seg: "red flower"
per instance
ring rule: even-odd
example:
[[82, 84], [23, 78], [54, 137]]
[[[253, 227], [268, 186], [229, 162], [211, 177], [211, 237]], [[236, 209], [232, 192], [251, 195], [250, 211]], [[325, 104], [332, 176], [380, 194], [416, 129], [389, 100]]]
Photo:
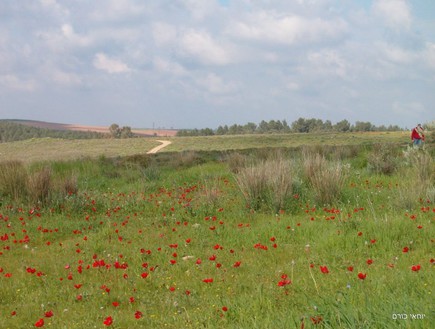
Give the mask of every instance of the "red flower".
[[136, 319], [140, 319], [142, 316], [143, 315], [142, 312], [138, 311], [136, 311], [134, 315]]
[[328, 266], [320, 266], [320, 269], [322, 273], [327, 274], [329, 273], [329, 271], [327, 267]]
[[358, 277], [360, 280], [364, 280], [365, 279], [367, 274], [365, 273], [360, 272], [358, 273]]
[[402, 249], [403, 253], [407, 253], [409, 250], [409, 248], [407, 247], [405, 247]]
[[147, 272], [143, 272], [141, 275], [142, 278], [147, 278], [148, 274]]
[[201, 280], [205, 283], [212, 283], [214, 281], [213, 278], [208, 278]]
[[240, 267], [241, 263], [241, 261], [236, 261], [233, 265], [233, 267]]
[[45, 312], [44, 316], [48, 318], [53, 316], [54, 315], [52, 311], [52, 310]]
[[366, 261], [367, 265], [371, 265], [373, 262], [373, 260], [371, 259], [369, 259]]
[[229, 309], [225, 306], [223, 306], [222, 309], [222, 311], [227, 312], [228, 310]]
[[110, 316], [108, 316], [103, 322], [104, 325], [108, 326], [112, 325], [113, 321], [113, 318]]
[[354, 266], [351, 266], [347, 267], [348, 272], [349, 271], [352, 272], [354, 268], [352, 267]]
[[411, 267], [412, 271], [417, 272], [421, 269], [421, 266], [419, 265], [414, 265]]
[[320, 316], [313, 316], [315, 317], [310, 317], [310, 321], [311, 320], [313, 324], [318, 324], [322, 322], [323, 318]]
[[121, 304], [119, 302], [115, 301], [113, 303], [112, 301], [112, 305], [115, 307], [117, 307]]
[[282, 280], [280, 281], [279, 281], [277, 285], [280, 287], [281, 287], [291, 284], [291, 280]]
[[168, 289], [172, 292], [173, 292], [177, 289], [176, 288], [172, 286]]
[[43, 327], [44, 325], [44, 319], [42, 318], [40, 319], [35, 323], [35, 327]]

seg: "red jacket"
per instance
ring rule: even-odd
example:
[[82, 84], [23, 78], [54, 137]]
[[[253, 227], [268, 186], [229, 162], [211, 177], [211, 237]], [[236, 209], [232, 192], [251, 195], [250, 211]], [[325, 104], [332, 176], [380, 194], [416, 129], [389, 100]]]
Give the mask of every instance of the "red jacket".
[[417, 139], [421, 139], [424, 140], [424, 136], [422, 132], [420, 134], [417, 129], [418, 128], [414, 128], [412, 131], [411, 135], [411, 139], [413, 140]]

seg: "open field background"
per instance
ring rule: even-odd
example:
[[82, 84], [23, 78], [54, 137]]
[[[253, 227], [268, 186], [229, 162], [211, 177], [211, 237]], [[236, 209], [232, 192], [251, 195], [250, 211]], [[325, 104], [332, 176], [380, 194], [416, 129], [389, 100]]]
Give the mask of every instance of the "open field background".
[[[281, 147], [285, 148], [298, 147], [305, 145], [367, 145], [377, 143], [398, 143], [404, 145], [410, 145], [409, 132], [368, 132], [366, 133], [337, 133], [262, 135], [217, 136], [201, 137], [179, 137], [163, 138], [173, 143], [160, 152], [210, 151], [238, 150], [256, 148], [276, 148]], [[24, 162], [66, 160], [90, 157], [95, 158], [102, 156], [111, 157], [144, 154], [152, 148], [160, 144], [162, 137], [155, 138], [109, 139], [81, 140], [69, 140], [46, 138], [7, 143], [0, 143], [0, 160], [19, 160]]]
[[169, 138], [172, 144], [156, 154], [146, 154], [161, 138], [78, 140], [39, 139], [0, 144], [0, 328], [21, 329], [37, 327], [63, 329], [102, 328], [179, 328], [244, 329], [253, 328], [304, 329], [393, 328], [422, 329], [431, 328], [435, 317], [433, 284], [434, 280], [435, 162], [429, 150], [411, 148], [408, 132], [391, 133], [255, 135]]

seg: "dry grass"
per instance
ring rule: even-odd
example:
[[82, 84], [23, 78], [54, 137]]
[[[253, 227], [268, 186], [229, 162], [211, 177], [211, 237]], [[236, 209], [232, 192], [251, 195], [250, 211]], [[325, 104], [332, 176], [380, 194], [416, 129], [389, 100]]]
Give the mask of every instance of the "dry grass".
[[[289, 148], [300, 147], [304, 145], [317, 145], [321, 148], [327, 145], [331, 146], [338, 145], [356, 145], [379, 142], [404, 143], [409, 142], [408, 132], [391, 132], [387, 133], [375, 132], [365, 133], [334, 133], [300, 134], [252, 135], [192, 137], [169, 137], [164, 139], [173, 143], [160, 152], [212, 151], [236, 150], [270, 148]], [[154, 147], [159, 145], [158, 138], [108, 139], [80, 140], [67, 140], [44, 138], [8, 143], [0, 143], [0, 161], [17, 160], [27, 163], [42, 161], [71, 160], [90, 157], [95, 158], [102, 156], [110, 157], [127, 156], [138, 154], [144, 154]]]
[[29, 176], [28, 183], [28, 192], [29, 200], [31, 204], [41, 204], [45, 205], [49, 199], [51, 189], [52, 177], [52, 173], [50, 167], [45, 167]]
[[277, 158], [275, 159], [264, 160], [257, 163], [248, 165], [240, 169], [235, 177], [239, 187], [243, 194], [249, 206], [256, 210], [265, 207], [275, 212], [283, 208], [285, 201], [292, 195], [293, 177], [292, 162], [283, 158]]
[[97, 158], [101, 156], [111, 157], [135, 155], [136, 154], [144, 154], [154, 147], [161, 144], [154, 139], [143, 138], [123, 139], [103, 139], [81, 140], [69, 140], [46, 138], [41, 139], [35, 139], [9, 143], [0, 143], [0, 161], [20, 161], [24, 163], [30, 163], [44, 161], [57, 161], [61, 160], [65, 161], [83, 158]]
[[8, 161], [6, 162], [0, 163], [0, 196], [8, 196], [14, 200], [18, 200], [25, 195], [27, 191], [27, 187], [28, 177], [26, 169], [22, 162], [18, 161]]
[[317, 153], [303, 152], [303, 168], [305, 176], [313, 190], [314, 191], [316, 200], [322, 204], [330, 204], [339, 198], [345, 185], [345, 181], [347, 176], [346, 170], [340, 162], [330, 162], [323, 156]]

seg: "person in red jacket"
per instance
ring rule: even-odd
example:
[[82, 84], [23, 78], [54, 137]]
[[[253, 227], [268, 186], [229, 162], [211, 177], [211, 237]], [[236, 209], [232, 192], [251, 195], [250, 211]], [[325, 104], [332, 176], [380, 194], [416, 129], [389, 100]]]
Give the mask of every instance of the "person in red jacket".
[[413, 145], [417, 147], [421, 146], [423, 141], [424, 141], [424, 131], [422, 126], [420, 125], [422, 124], [418, 124], [413, 130], [412, 128], [411, 138], [413, 141]]

